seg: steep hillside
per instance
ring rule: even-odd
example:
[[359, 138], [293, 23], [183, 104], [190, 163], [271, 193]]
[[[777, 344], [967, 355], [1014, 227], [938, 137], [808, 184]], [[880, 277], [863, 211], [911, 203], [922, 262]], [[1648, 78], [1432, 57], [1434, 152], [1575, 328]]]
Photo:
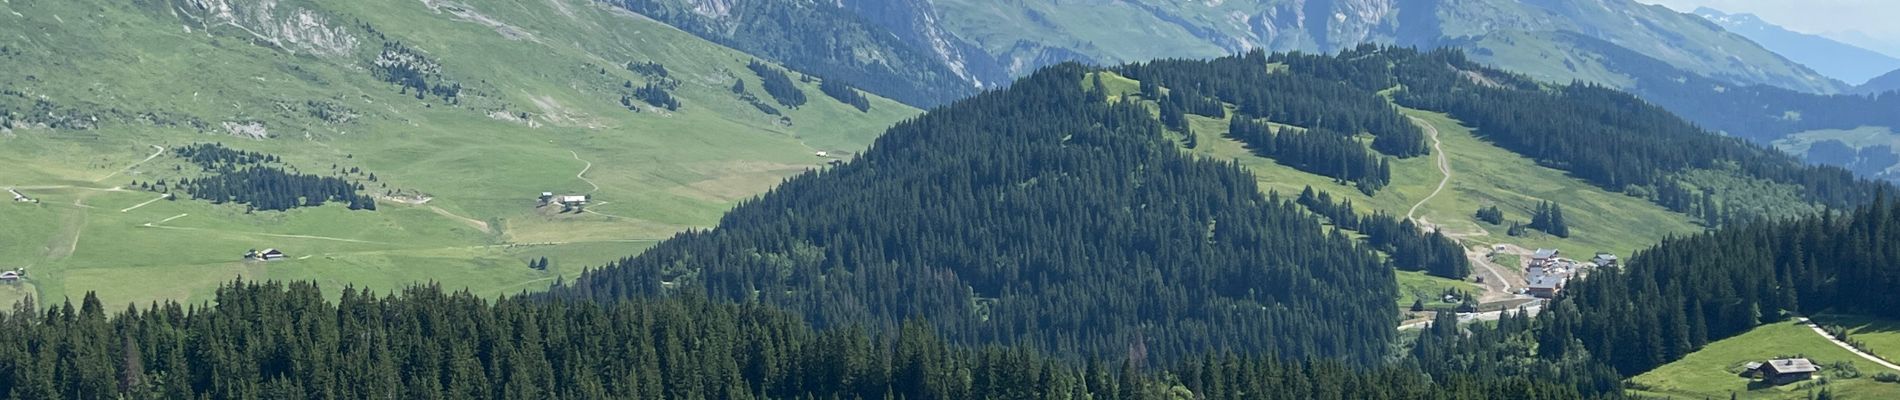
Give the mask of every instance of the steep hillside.
[[1591, 58], [1600, 57], [1544, 38], [1548, 32], [1574, 32], [1656, 56], [1677, 68], [1734, 82], [1766, 84], [1813, 92], [1830, 93], [1845, 90], [1845, 86], [1692, 15], [1629, 1], [1379, 0], [1257, 0], [1210, 2], [1131, 1], [1101, 4], [1038, 0], [1001, 5], [986, 1], [951, 0], [936, 2], [945, 28], [988, 51], [1017, 74], [1042, 65], [1035, 62], [1071, 53], [1110, 63], [1172, 57], [1211, 57], [1258, 48], [1274, 50], [1333, 51], [1369, 42], [1428, 47], [1454, 44], [1469, 49], [1478, 59], [1547, 80], [1566, 82], [1577, 78], [1618, 85], [1631, 77], [1618, 71], [1593, 71]]
[[1730, 14], [1704, 7], [1696, 10], [1695, 14], [1716, 23], [1729, 31], [1743, 36], [1769, 50], [1809, 67], [1822, 74], [1852, 84], [1859, 84], [1900, 67], [1900, 59], [1871, 50], [1858, 47], [1821, 36], [1794, 32], [1752, 14]]
[[[774, 85], [747, 66], [753, 58], [630, 13], [584, 1], [509, 2], [385, 2], [225, 1], [118, 2], [88, 1], [0, 3], [0, 89], [0, 184], [37, 201], [0, 204], [0, 220], [25, 221], [0, 237], [0, 269], [27, 268], [26, 283], [1, 289], [15, 297], [33, 293], [52, 300], [97, 289], [110, 304], [207, 298], [214, 287], [235, 277], [318, 280], [330, 284], [391, 288], [422, 280], [492, 294], [541, 287], [568, 273], [626, 255], [682, 229], [710, 224], [734, 203], [827, 160], [860, 150], [889, 124], [918, 111], [879, 97], [864, 99], [865, 111], [821, 93], [819, 82], [790, 77]], [[592, 197], [585, 208], [536, 207], [541, 192]], [[239, 153], [188, 160], [188, 144], [216, 142]], [[247, 249], [280, 248], [288, 260], [243, 262]], [[803, 105], [790, 106], [766, 91], [810, 93]], [[315, 207], [320, 189], [333, 202]]]
[[923, 28], [895, 35], [887, 26], [931, 26], [933, 17], [923, 7], [905, 7], [904, 3], [858, 2], [859, 11], [880, 14], [883, 25], [865, 20], [831, 2], [696, 0], [614, 0], [607, 3], [664, 21], [700, 36], [820, 76], [843, 80], [909, 104], [925, 107], [960, 99], [986, 84], [1005, 84], [1010, 77], [997, 77], [982, 59], [970, 63], [957, 42], [948, 41], [944, 34]]

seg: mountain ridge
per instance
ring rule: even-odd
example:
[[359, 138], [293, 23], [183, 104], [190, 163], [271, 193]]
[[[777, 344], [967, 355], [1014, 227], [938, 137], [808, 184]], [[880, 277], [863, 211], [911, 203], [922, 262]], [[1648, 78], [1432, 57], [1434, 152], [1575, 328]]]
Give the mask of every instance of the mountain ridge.
[[1778, 53], [1824, 74], [1854, 85], [1861, 85], [1881, 74], [1900, 69], [1900, 58], [1834, 40], [1822, 36], [1796, 32], [1767, 21], [1756, 15], [1744, 13], [1732, 14], [1708, 7], [1700, 7], [1692, 13], [1721, 25], [1731, 32], [1744, 36], [1770, 50]]

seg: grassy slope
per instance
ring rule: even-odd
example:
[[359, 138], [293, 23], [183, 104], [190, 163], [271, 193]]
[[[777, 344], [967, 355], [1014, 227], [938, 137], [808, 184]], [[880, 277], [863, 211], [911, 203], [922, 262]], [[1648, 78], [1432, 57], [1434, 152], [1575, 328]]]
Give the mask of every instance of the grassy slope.
[[[1454, 175], [1442, 192], [1418, 208], [1418, 217], [1443, 228], [1475, 247], [1506, 243], [1532, 248], [1558, 248], [1574, 256], [1606, 251], [1627, 256], [1668, 236], [1691, 233], [1700, 230], [1685, 216], [1671, 212], [1645, 200], [1602, 190], [1475, 137], [1470, 129], [1442, 114], [1407, 109], [1403, 112], [1437, 128]], [[1235, 161], [1254, 172], [1262, 189], [1294, 197], [1307, 186], [1352, 200], [1360, 212], [1403, 215], [1433, 191], [1444, 176], [1437, 168], [1435, 155], [1393, 161], [1393, 183], [1371, 197], [1328, 177], [1302, 172], [1249, 152], [1242, 143], [1223, 137], [1229, 121], [1190, 115], [1191, 130], [1199, 137], [1197, 148], [1186, 151], [1205, 157]], [[1490, 225], [1476, 220], [1473, 215], [1480, 206], [1496, 205], [1505, 211], [1507, 220], [1528, 221], [1535, 206], [1546, 199], [1563, 203], [1573, 237], [1559, 238], [1534, 232], [1529, 237], [1508, 237], [1504, 233], [1506, 226]], [[1483, 290], [1472, 283], [1428, 276], [1421, 273], [1400, 273], [1400, 307], [1408, 307], [1415, 298], [1432, 299], [1449, 287], [1476, 293]], [[1115, 99], [1139, 92], [1139, 82], [1111, 73], [1103, 73], [1103, 85]], [[1518, 265], [1517, 257], [1506, 254], [1495, 259], [1504, 265]]]
[[[1857, 150], [1865, 147], [1883, 145], [1900, 148], [1900, 134], [1896, 134], [1891, 127], [1864, 126], [1853, 129], [1831, 129], [1807, 131], [1793, 134], [1774, 142], [1773, 146], [1788, 153], [1804, 156], [1814, 143], [1832, 140], [1838, 140]], [[1900, 171], [1900, 164], [1887, 169], [1889, 173]]]
[[1848, 328], [1850, 340], [1862, 342], [1867, 350], [1878, 356], [1891, 360], [1896, 356], [1900, 356], [1900, 321], [1849, 315], [1824, 314], [1811, 317], [1815, 322], [1824, 326], [1843, 326]]
[[[1474, 137], [1470, 129], [1441, 114], [1407, 109], [1406, 114], [1423, 119], [1437, 128], [1455, 175], [1443, 192], [1419, 208], [1418, 216], [1475, 245], [1510, 243], [1529, 248], [1554, 247], [1573, 255], [1586, 255], [1600, 250], [1626, 255], [1659, 241], [1664, 237], [1695, 232], [1700, 229], [1687, 218], [1641, 199], [1602, 190]], [[1351, 199], [1362, 212], [1382, 211], [1400, 216], [1432, 192], [1443, 175], [1435, 168], [1435, 155], [1393, 161], [1393, 183], [1373, 196], [1366, 196], [1350, 186], [1334, 183], [1331, 178], [1305, 173], [1251, 154], [1237, 141], [1220, 137], [1226, 128], [1225, 120], [1196, 118], [1194, 129], [1201, 136], [1200, 147], [1192, 151], [1211, 157], [1235, 159], [1258, 174], [1262, 188], [1296, 196], [1306, 185]], [[1496, 205], [1505, 211], [1507, 220], [1528, 221], [1536, 205], [1545, 199], [1563, 204], [1573, 237], [1560, 238], [1534, 233], [1528, 237], [1515, 238], [1504, 235], [1505, 226], [1491, 225], [1476, 221], [1473, 215], [1480, 206]]]
[[[743, 67], [750, 57], [637, 16], [574, 0], [535, 2], [476, 1], [462, 7], [480, 16], [430, 9], [421, 2], [326, 2], [321, 6], [285, 1], [280, 10], [310, 7], [333, 21], [360, 21], [431, 56], [472, 92], [459, 107], [416, 100], [369, 76], [362, 59], [320, 56], [266, 47], [227, 27], [208, 31], [163, 11], [100, 1], [0, 3], [0, 44], [25, 53], [0, 59], [0, 85], [79, 109], [154, 110], [204, 119], [212, 131], [118, 123], [87, 131], [26, 129], [0, 134], [0, 186], [21, 186], [41, 204], [1, 203], [0, 268], [29, 267], [29, 285], [0, 292], [0, 302], [19, 297], [25, 288], [53, 300], [97, 290], [109, 304], [170, 299], [203, 300], [210, 289], [229, 279], [315, 279], [333, 288], [345, 284], [384, 290], [424, 280], [489, 295], [537, 288], [586, 266], [633, 254], [681, 229], [712, 224], [725, 209], [789, 176], [823, 164], [813, 150], [860, 150], [890, 123], [918, 111], [877, 97], [870, 113], [859, 113], [804, 84], [812, 103], [787, 112], [793, 123], [785, 126], [729, 94], [732, 79], [743, 79], [757, 93], [759, 80]], [[306, 171], [320, 173], [326, 164], [361, 167], [392, 187], [426, 193], [435, 199], [418, 207], [384, 200], [381, 212], [348, 212], [337, 206], [245, 215], [242, 208], [191, 201], [162, 201], [120, 212], [154, 197], [147, 193], [103, 190], [160, 174], [176, 161], [164, 157], [122, 172], [160, 146], [202, 141], [276, 154]], [[662, 62], [680, 82], [681, 112], [630, 112], [619, 104], [620, 83], [645, 79], [618, 67], [635, 60]], [[558, 215], [533, 210], [534, 196], [542, 191], [585, 193], [593, 187], [575, 175], [591, 162], [585, 177], [600, 187], [594, 214]], [[336, 101], [362, 116], [350, 124], [328, 125], [274, 107], [308, 100]], [[217, 133], [221, 121], [260, 121], [269, 127], [274, 138], [253, 141]], [[258, 265], [236, 262], [243, 249], [281, 247], [294, 259]], [[503, 121], [486, 116], [495, 111], [530, 114], [534, 123]], [[529, 270], [524, 260], [545, 256], [555, 260], [548, 272]], [[142, 225], [184, 215], [154, 228]], [[380, 43], [365, 39], [371, 55]]]
[[1805, 326], [1791, 322], [1763, 325], [1742, 335], [1711, 343], [1703, 349], [1676, 361], [1635, 377], [1631, 381], [1649, 388], [1639, 393], [1671, 398], [1694, 399], [1727, 397], [1731, 392], [1744, 399], [1806, 399], [1810, 392], [1795, 385], [1749, 390], [1747, 380], [1729, 371], [1746, 362], [1759, 361], [1779, 356], [1803, 355], [1823, 364], [1849, 360], [1865, 376], [1854, 379], [1835, 379], [1828, 385], [1835, 394], [1847, 398], [1900, 398], [1900, 384], [1878, 383], [1870, 377], [1885, 369], [1866, 361], [1834, 345]]

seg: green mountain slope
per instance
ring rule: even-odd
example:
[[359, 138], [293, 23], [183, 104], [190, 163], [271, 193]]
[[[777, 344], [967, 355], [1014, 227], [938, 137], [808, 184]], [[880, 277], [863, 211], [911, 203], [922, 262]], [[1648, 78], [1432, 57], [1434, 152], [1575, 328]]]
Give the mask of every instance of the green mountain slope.
[[[862, 157], [837, 168], [806, 173], [733, 210], [713, 230], [683, 234], [639, 255], [590, 272], [555, 294], [602, 301], [695, 295], [782, 306], [819, 325], [895, 329], [898, 322], [927, 317], [947, 339], [964, 343], [1030, 343], [1065, 354], [1116, 355], [1133, 351], [1167, 360], [1209, 349], [1364, 360], [1374, 330], [1363, 325], [1415, 293], [1395, 293], [1393, 269], [1466, 277], [1458, 268], [1435, 269], [1448, 245], [1455, 261], [1484, 257], [1487, 245], [1555, 246], [1583, 256], [1598, 250], [1629, 252], [1663, 238], [1712, 227], [1818, 214], [1821, 206], [1843, 207], [1871, 201], [1880, 185], [1855, 179], [1845, 170], [1809, 166], [1769, 149], [1712, 134], [1626, 94], [1588, 84], [1555, 87], [1479, 65], [1455, 50], [1433, 52], [1365, 46], [1333, 56], [1253, 53], [1208, 61], [1166, 60], [1097, 70], [1069, 63], [1046, 69], [1007, 88], [956, 103], [895, 127]], [[1521, 222], [1546, 202], [1556, 202], [1576, 218], [1517, 235], [1469, 216], [1485, 206], [1504, 208], [1504, 217]], [[1311, 185], [1354, 202], [1357, 216], [1309, 202], [1297, 192]], [[1485, 268], [1494, 285], [1521, 285], [1517, 265]], [[1391, 216], [1422, 216], [1441, 229], [1433, 235]], [[1308, 336], [1327, 329], [1348, 332], [1352, 345]], [[1466, 237], [1468, 250], [1437, 235]], [[1442, 154], [1453, 179], [1436, 171]], [[1348, 286], [1368, 297], [1330, 292]]]
[[[0, 220], [24, 222], [0, 238], [0, 267], [28, 269], [27, 283], [6, 288], [13, 297], [33, 293], [52, 299], [96, 289], [110, 302], [206, 298], [212, 288], [235, 277], [310, 280], [387, 289], [422, 280], [492, 294], [542, 287], [564, 274], [626, 255], [682, 229], [709, 224], [734, 203], [827, 160], [863, 149], [887, 124], [917, 113], [916, 109], [872, 96], [866, 112], [821, 94], [816, 81], [791, 78], [789, 86], [810, 94], [807, 103], [794, 108], [767, 96], [768, 84], [746, 66], [752, 57], [624, 11], [583, 1], [513, 2], [317, 2], [267, 1], [17, 2], [0, 4], [0, 90], [0, 183], [38, 201], [0, 204]], [[180, 158], [179, 147], [208, 142], [271, 156], [270, 168], [347, 180], [379, 205], [375, 211], [350, 211], [340, 204], [254, 212], [240, 203], [212, 204], [186, 195], [179, 180], [210, 178], [213, 173]], [[535, 205], [543, 191], [593, 197], [582, 213]], [[282, 248], [290, 259], [265, 263], [239, 261], [246, 249]], [[181, 195], [177, 201], [162, 201], [148, 186]], [[543, 256], [554, 260], [544, 271], [526, 267]]]
[[795, 177], [765, 196], [734, 209], [714, 230], [678, 236], [635, 258], [590, 273], [558, 293], [603, 301], [696, 292], [731, 301], [757, 301], [791, 308], [818, 324], [895, 328], [893, 322], [926, 318], [952, 341], [971, 343], [1023, 343], [1074, 357], [1134, 355], [1172, 361], [1209, 349], [1288, 356], [1336, 358], [1364, 364], [1380, 360], [1392, 335], [1394, 276], [1371, 252], [1343, 236], [1325, 234], [1319, 223], [1286, 199], [1265, 197], [1239, 167], [1187, 157], [1161, 134], [1161, 126], [1140, 104], [1108, 102], [1081, 86], [1084, 67], [1066, 63], [1017, 82], [1009, 88], [958, 102], [892, 128], [866, 155], [844, 166]]

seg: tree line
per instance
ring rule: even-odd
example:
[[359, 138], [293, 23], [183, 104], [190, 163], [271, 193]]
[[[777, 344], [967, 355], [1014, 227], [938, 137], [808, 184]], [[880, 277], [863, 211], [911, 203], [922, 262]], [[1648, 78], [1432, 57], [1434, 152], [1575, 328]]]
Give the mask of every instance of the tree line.
[[1142, 82], [1144, 97], [1159, 99], [1160, 88], [1169, 89], [1169, 97], [1180, 96], [1176, 101], [1202, 105], [1184, 108], [1198, 115], [1220, 116], [1219, 109], [1206, 105], [1208, 100], [1233, 104], [1240, 113], [1274, 122], [1312, 129], [1320, 129], [1352, 135], [1368, 133], [1374, 136], [1372, 148], [1382, 153], [1402, 158], [1421, 156], [1430, 152], [1422, 129], [1400, 114], [1394, 105], [1378, 92], [1388, 87], [1368, 89], [1295, 71], [1276, 71], [1268, 67], [1268, 56], [1263, 51], [1253, 51], [1242, 55], [1211, 60], [1163, 60], [1125, 65], [1114, 69], [1117, 73]]
[[1407, 271], [1424, 271], [1429, 275], [1461, 280], [1470, 274], [1470, 265], [1462, 246], [1436, 229], [1425, 230], [1409, 218], [1401, 218], [1380, 212], [1363, 216], [1359, 215], [1349, 199], [1335, 199], [1329, 192], [1315, 190], [1309, 186], [1302, 190], [1295, 202], [1326, 218], [1339, 228], [1356, 231], [1364, 235], [1367, 243], [1389, 256], [1390, 263], [1397, 269]]
[[94, 295], [41, 308], [29, 300], [0, 315], [0, 392], [9, 398], [134, 399], [247, 398], [345, 399], [354, 398], [533, 399], [761, 399], [765, 398], [1050, 399], [1478, 399], [1501, 398], [1578, 399], [1599, 396], [1563, 382], [1522, 377], [1490, 377], [1447, 370], [1441, 380], [1405, 363], [1360, 369], [1334, 361], [1291, 362], [1270, 358], [1210, 354], [1167, 364], [1109, 357], [1071, 363], [1025, 347], [957, 347], [935, 334], [926, 321], [911, 321], [879, 334], [854, 327], [815, 329], [792, 314], [761, 305], [708, 301], [699, 296], [604, 303], [514, 298], [483, 299], [467, 292], [446, 292], [435, 286], [417, 286], [387, 296], [347, 287], [333, 302], [313, 283], [232, 282], [219, 288], [213, 303], [190, 306], [171, 302], [110, 312]]
[[[1404, 106], [1446, 112], [1474, 129], [1481, 138], [1603, 188], [1658, 200], [1658, 189], [1683, 182], [1697, 171], [1713, 171], [1758, 184], [1699, 188], [1723, 199], [1748, 197], [1763, 184], [1782, 185], [1796, 191], [1796, 201], [1840, 208], [1867, 203], [1880, 184], [1855, 178], [1851, 172], [1839, 168], [1809, 166], [1788, 155], [1735, 138], [1714, 135], [1661, 108], [1646, 103], [1626, 93], [1588, 83], [1576, 83], [1547, 89], [1532, 79], [1478, 65], [1456, 49], [1427, 51], [1367, 45], [1334, 55], [1277, 54], [1267, 59], [1284, 65], [1296, 75], [1305, 75], [1367, 90], [1391, 89], [1392, 98]], [[1657, 202], [1681, 213], [1684, 202]]]
[[840, 80], [832, 78], [826, 78], [821, 81], [819, 87], [821, 92], [834, 99], [840, 102], [851, 106], [861, 112], [867, 112], [870, 108], [870, 104], [868, 99], [855, 88], [847, 84]]
[[1566, 294], [1537, 318], [1546, 328], [1539, 337], [1543, 347], [1554, 349], [1581, 348], [1627, 375], [1643, 372], [1693, 351], [1710, 342], [1739, 334], [1764, 323], [1785, 320], [1789, 313], [1814, 313], [1822, 310], [1900, 319], [1900, 298], [1889, 289], [1900, 284], [1900, 270], [1893, 267], [1900, 258], [1900, 232], [1900, 205], [1885, 200], [1845, 212], [1832, 212], [1801, 220], [1751, 223], [1688, 237], [1669, 239], [1630, 258], [1626, 269], [1604, 269], [1566, 287]]
[[761, 80], [761, 88], [771, 97], [780, 104], [786, 107], [795, 109], [805, 104], [807, 100], [805, 93], [781, 70], [753, 59], [748, 64], [748, 68], [756, 74]]
[[1234, 116], [1228, 126], [1227, 136], [1246, 144], [1251, 152], [1302, 171], [1333, 178], [1343, 183], [1351, 183], [1364, 193], [1371, 195], [1390, 183], [1391, 171], [1389, 161], [1377, 156], [1358, 141], [1342, 133], [1321, 129], [1298, 131], [1286, 128], [1274, 129], [1266, 123], [1243, 114]]

